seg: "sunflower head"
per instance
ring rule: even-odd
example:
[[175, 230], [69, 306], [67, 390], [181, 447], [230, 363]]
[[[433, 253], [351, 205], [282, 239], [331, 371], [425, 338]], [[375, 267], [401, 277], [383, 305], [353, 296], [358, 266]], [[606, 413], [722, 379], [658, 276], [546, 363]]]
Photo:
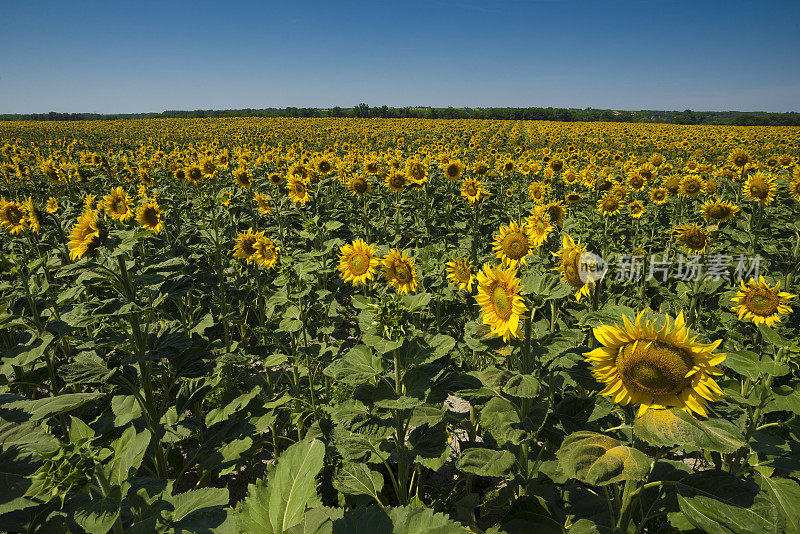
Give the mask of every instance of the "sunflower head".
[[489, 169], [489, 165], [482, 161], [475, 163], [474, 167], [473, 168], [473, 172], [477, 175], [483, 175], [487, 173]]
[[263, 237], [263, 232], [255, 233], [254, 234], [252, 226], [246, 232], [238, 234], [234, 248], [234, 257], [240, 259], [244, 260], [248, 263], [251, 263], [255, 261], [256, 250], [255, 245], [259, 237]]
[[367, 281], [373, 279], [380, 261], [373, 246], [362, 240], [356, 240], [351, 244], [347, 244], [340, 247], [339, 254], [339, 269], [345, 282], [348, 282], [355, 286], [362, 284], [366, 284]]
[[645, 212], [645, 207], [640, 201], [636, 200], [628, 204], [628, 209], [631, 216], [636, 219], [640, 218]]
[[258, 232], [256, 241], [252, 246], [255, 250], [253, 257], [255, 262], [261, 266], [270, 269], [274, 268], [277, 262], [280, 250], [273, 241], [265, 237], [263, 232]]
[[790, 314], [792, 310], [788, 302], [797, 296], [780, 290], [780, 282], [776, 282], [775, 286], [770, 286], [761, 275], [758, 281], [752, 278], [746, 285], [742, 279], [738, 292], [731, 300], [737, 304], [731, 309], [738, 314], [740, 320], [746, 320], [757, 324], [764, 324], [770, 327], [781, 321], [780, 314]]
[[311, 199], [306, 180], [295, 175], [291, 175], [287, 182], [288, 196], [294, 202], [298, 204], [305, 204]]
[[505, 269], [501, 266], [494, 267], [489, 264], [485, 264], [482, 271], [477, 274], [478, 292], [476, 299], [481, 308], [484, 324], [488, 325], [493, 333], [502, 336], [504, 341], [520, 336], [519, 322], [521, 317], [528, 309], [521, 294], [521, 282], [516, 277], [516, 269], [509, 267]]
[[408, 178], [405, 173], [399, 171], [397, 172], [391, 173], [386, 176], [385, 182], [388, 187], [392, 192], [397, 193], [401, 193], [406, 185], [408, 184]]
[[615, 215], [621, 211], [621, 202], [619, 197], [611, 192], [604, 195], [598, 202], [598, 210], [604, 215], [608, 216]]
[[71, 231], [68, 246], [70, 250], [69, 256], [71, 260], [78, 260], [89, 251], [94, 250], [101, 242], [103, 233], [98, 217], [98, 212], [94, 210], [85, 210], [78, 218]]
[[444, 173], [447, 178], [452, 181], [455, 181], [459, 179], [463, 173], [464, 167], [459, 160], [455, 160], [448, 162], [444, 169]]
[[462, 257], [457, 257], [446, 263], [447, 277], [450, 283], [459, 287], [459, 289], [469, 292], [475, 280], [475, 276], [469, 263]]
[[642, 311], [633, 322], [623, 315], [623, 325], [604, 325], [594, 329], [594, 334], [601, 346], [584, 355], [594, 364], [593, 375], [606, 386], [600, 394], [609, 396], [617, 403], [639, 405], [639, 416], [643, 415], [648, 409], [664, 409], [675, 407], [704, 416], [708, 416], [708, 403], [718, 400], [724, 394], [712, 377], [722, 373], [716, 366], [724, 360], [725, 355], [712, 352], [719, 346], [721, 340], [708, 344], [696, 341], [697, 336], [691, 337], [682, 313], [677, 317], [672, 325], [668, 316], [664, 317], [663, 324], [659, 329], [656, 320], [644, 320]]
[[739, 210], [738, 206], [732, 205], [729, 201], [723, 200], [709, 200], [702, 205], [701, 212], [704, 218], [720, 222], [730, 220], [736, 215]]
[[684, 224], [673, 228], [672, 233], [678, 243], [690, 252], [702, 254], [710, 243], [710, 238], [707, 230], [696, 224]]
[[270, 199], [268, 195], [266, 195], [256, 192], [254, 196], [254, 200], [258, 208], [259, 212], [266, 215], [271, 213], [272, 209], [269, 202]]
[[51, 196], [48, 199], [46, 207], [46, 211], [49, 213], [57, 213], [60, 209], [60, 207], [57, 199], [56, 198]]
[[369, 181], [366, 176], [360, 175], [353, 175], [348, 181], [348, 188], [352, 195], [363, 197], [369, 193], [371, 189], [371, 185]]
[[240, 168], [235, 171], [234, 176], [234, 183], [238, 186], [246, 189], [250, 187], [252, 183], [252, 178], [247, 170], [243, 168]]
[[652, 202], [657, 205], [661, 205], [665, 203], [669, 196], [669, 192], [666, 188], [661, 187], [649, 190], [649, 195]]
[[536, 206], [526, 221], [526, 225], [529, 231], [529, 236], [532, 240], [532, 247], [540, 247], [547, 239], [554, 229], [547, 214], [544, 209], [544, 206]]
[[28, 219], [26, 215], [26, 211], [23, 205], [15, 201], [8, 202], [4, 199], [0, 198], [0, 224], [12, 234], [18, 234], [28, 230]]
[[406, 255], [403, 250], [391, 249], [383, 259], [384, 276], [388, 283], [396, 288], [399, 294], [404, 294], [416, 291], [419, 281], [414, 261], [413, 259]]
[[682, 196], [689, 197], [696, 197], [702, 194], [705, 186], [705, 182], [699, 175], [693, 174], [688, 174], [680, 183], [679, 191]]
[[134, 211], [131, 206], [131, 200], [128, 194], [124, 191], [122, 187], [117, 187], [108, 194], [103, 197], [103, 206], [107, 214], [112, 218], [121, 222], [128, 222], [134, 215]]
[[482, 187], [483, 183], [480, 181], [473, 178], [467, 178], [462, 183], [460, 188], [461, 196], [467, 200], [471, 204], [478, 202], [483, 196], [488, 194], [488, 191]]
[[551, 253], [559, 258], [559, 264], [553, 269], [560, 272], [562, 280], [570, 285], [575, 292], [576, 301], [580, 301], [582, 296], [588, 296], [592, 285], [594, 285], [594, 281], [585, 282], [580, 273], [580, 265], [581, 257], [585, 251], [583, 247], [572, 239], [568, 234], [564, 233], [562, 241], [562, 248], [557, 252]]
[[729, 163], [733, 166], [740, 169], [744, 167], [751, 162], [751, 158], [748, 152], [742, 149], [736, 149], [729, 154], [728, 159]]
[[745, 196], [764, 205], [770, 204], [775, 198], [776, 194], [775, 177], [767, 175], [760, 171], [749, 175], [744, 185], [744, 192]]
[[157, 203], [153, 201], [146, 201], [140, 205], [137, 211], [136, 218], [137, 223], [146, 228], [152, 231], [156, 234], [160, 233], [164, 228], [164, 221], [162, 217], [162, 212]]
[[570, 192], [572, 193], [568, 193], [565, 197], [565, 202], [568, 204], [575, 204], [580, 202], [584, 199], [583, 198], [581, 194], [574, 192]]
[[508, 226], [501, 227], [499, 232], [495, 237], [493, 248], [496, 257], [505, 264], [515, 267], [520, 263], [526, 265], [526, 257], [531, 253], [532, 245], [534, 240], [530, 229], [527, 224], [520, 225], [515, 221], [511, 221]]

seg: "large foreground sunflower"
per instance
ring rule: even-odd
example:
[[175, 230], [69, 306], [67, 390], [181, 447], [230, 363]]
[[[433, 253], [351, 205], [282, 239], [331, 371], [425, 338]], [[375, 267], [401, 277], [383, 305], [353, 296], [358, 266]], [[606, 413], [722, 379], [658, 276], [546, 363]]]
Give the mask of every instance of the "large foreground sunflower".
[[671, 327], [669, 316], [665, 316], [663, 325], [659, 330], [656, 326], [656, 320], [643, 320], [643, 312], [638, 315], [633, 323], [623, 315], [623, 325], [603, 325], [594, 329], [594, 336], [603, 345], [583, 355], [595, 364], [592, 371], [597, 380], [607, 385], [600, 394], [611, 397], [614, 402], [624, 405], [631, 404], [639, 405], [638, 416], [643, 415], [649, 409], [661, 409], [679, 407], [690, 413], [694, 412], [704, 417], [708, 415], [708, 402], [717, 400], [724, 394], [711, 376], [722, 374], [716, 366], [725, 359], [725, 354], [712, 352], [720, 345], [721, 339], [709, 344], [697, 342], [697, 336], [691, 337], [682, 313], [675, 320]]
[[402, 251], [395, 249], [391, 249], [383, 259], [384, 275], [388, 283], [396, 288], [399, 294], [404, 294], [415, 291], [419, 282], [414, 261]]
[[528, 310], [523, 298], [520, 294], [521, 286], [520, 280], [516, 278], [516, 270], [512, 267], [503, 270], [502, 266], [494, 267], [486, 263], [482, 271], [477, 274], [478, 288], [476, 299], [481, 308], [484, 323], [490, 326], [492, 332], [503, 337], [504, 342], [512, 338], [520, 337], [519, 321], [522, 314]]
[[351, 244], [347, 244], [340, 247], [339, 256], [339, 269], [344, 280], [351, 283], [355, 286], [366, 283], [367, 280], [373, 279], [380, 261], [373, 246], [362, 240], [356, 240]]
[[792, 310], [787, 303], [798, 295], [780, 291], [780, 280], [773, 288], [766, 282], [762, 275], [757, 282], [753, 277], [746, 285], [742, 279], [738, 292], [731, 300], [739, 304], [732, 307], [732, 311], [736, 312], [740, 319], [751, 321], [757, 325], [762, 323], [770, 327], [781, 321], [779, 314], [789, 314]]

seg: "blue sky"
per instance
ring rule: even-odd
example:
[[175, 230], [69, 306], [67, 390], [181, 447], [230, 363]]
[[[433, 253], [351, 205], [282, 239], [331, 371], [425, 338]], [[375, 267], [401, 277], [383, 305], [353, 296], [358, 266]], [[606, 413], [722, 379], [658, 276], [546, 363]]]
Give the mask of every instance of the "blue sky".
[[61, 2], [1, 0], [0, 5], [0, 113], [63, 112], [125, 113], [186, 109], [352, 106], [362, 101], [370, 105], [409, 106], [419, 105], [464, 107], [521, 106], [632, 109], [800, 111], [800, 1], [689, 1], [457, 0], [394, 2], [373, 1], [211, 2], [128, 1], [122, 2]]

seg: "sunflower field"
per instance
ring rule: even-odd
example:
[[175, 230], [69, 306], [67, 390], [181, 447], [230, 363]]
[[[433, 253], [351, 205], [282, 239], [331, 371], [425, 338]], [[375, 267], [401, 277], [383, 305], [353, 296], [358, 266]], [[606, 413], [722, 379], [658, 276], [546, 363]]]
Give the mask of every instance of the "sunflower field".
[[232, 118], [59, 122], [0, 122], [0, 530], [10, 532], [431, 533], [800, 532], [800, 279], [800, 128], [459, 120]]

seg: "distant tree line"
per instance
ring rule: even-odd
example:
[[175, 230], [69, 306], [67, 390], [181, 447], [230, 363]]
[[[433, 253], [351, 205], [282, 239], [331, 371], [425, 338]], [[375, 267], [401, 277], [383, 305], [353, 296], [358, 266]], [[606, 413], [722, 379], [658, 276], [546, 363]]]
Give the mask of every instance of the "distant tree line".
[[763, 126], [800, 126], [800, 113], [795, 112], [781, 113], [729, 111], [724, 112], [676, 111], [656, 111], [652, 110], [632, 111], [539, 107], [517, 108], [480, 108], [390, 107], [386, 106], [372, 107], [363, 103], [351, 108], [332, 107], [328, 109], [287, 107], [280, 108], [222, 110], [200, 110], [188, 111], [170, 110], [159, 113], [112, 114], [80, 113], [2, 114], [0, 120], [67, 121], [133, 119], [140, 118], [194, 118], [217, 117], [346, 117], [371, 118], [473, 119], [528, 120], [561, 121], [644, 123]]

